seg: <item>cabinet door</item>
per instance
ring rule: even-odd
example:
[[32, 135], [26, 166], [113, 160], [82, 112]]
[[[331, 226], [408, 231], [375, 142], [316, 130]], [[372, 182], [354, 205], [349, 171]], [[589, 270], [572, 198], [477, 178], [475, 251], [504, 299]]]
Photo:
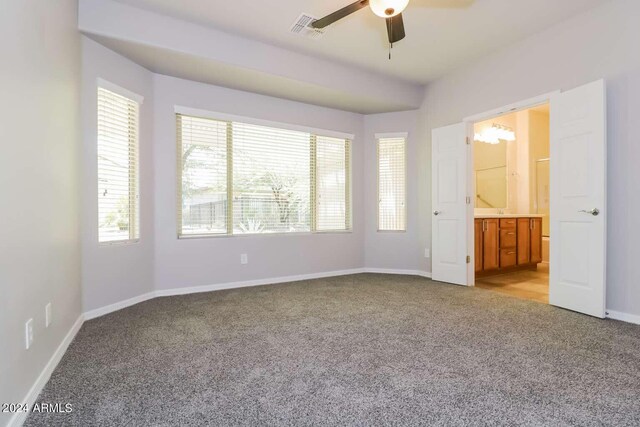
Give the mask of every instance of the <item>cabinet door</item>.
[[506, 268], [516, 266], [517, 260], [517, 253], [516, 248], [509, 248], [505, 249], [500, 249], [500, 268]]
[[475, 261], [475, 271], [477, 272], [482, 271], [483, 267], [483, 220], [477, 218], [474, 222], [474, 231]]
[[517, 223], [517, 264], [520, 265], [530, 264], [530, 250], [531, 246], [530, 241], [530, 229], [531, 227], [530, 218], [518, 218]]
[[483, 239], [483, 269], [488, 270], [499, 269], [499, 232], [498, 219], [484, 219], [485, 229]]
[[531, 218], [530, 235], [530, 262], [535, 264], [542, 262], [542, 218]]

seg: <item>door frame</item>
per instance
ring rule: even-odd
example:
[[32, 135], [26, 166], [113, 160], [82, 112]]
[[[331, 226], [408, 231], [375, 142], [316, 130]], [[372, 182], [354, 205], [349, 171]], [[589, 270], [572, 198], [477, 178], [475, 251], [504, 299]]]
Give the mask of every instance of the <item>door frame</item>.
[[467, 129], [467, 192], [468, 196], [467, 223], [467, 245], [470, 261], [467, 265], [467, 282], [468, 286], [475, 286], [475, 258], [474, 241], [475, 237], [474, 228], [474, 221], [475, 217], [474, 212], [475, 198], [470, 195], [476, 194], [473, 166], [474, 153], [473, 149], [474, 133], [474, 127], [475, 123], [492, 119], [504, 115], [536, 107], [550, 102], [553, 96], [561, 93], [561, 90], [556, 90], [538, 96], [526, 99], [501, 107], [476, 114], [466, 117], [463, 120]]

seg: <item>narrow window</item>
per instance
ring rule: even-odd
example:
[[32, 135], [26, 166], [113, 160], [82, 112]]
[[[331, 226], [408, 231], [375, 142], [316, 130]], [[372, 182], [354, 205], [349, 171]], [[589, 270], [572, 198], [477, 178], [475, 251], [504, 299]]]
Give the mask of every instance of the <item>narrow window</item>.
[[316, 196], [316, 231], [343, 231], [351, 229], [350, 185], [350, 140], [318, 136], [314, 137], [315, 147], [315, 173], [314, 180], [316, 184], [315, 192]]
[[139, 103], [103, 88], [98, 88], [97, 146], [98, 162], [98, 209], [99, 243], [136, 241], [139, 237], [138, 153], [138, 129]]
[[378, 231], [406, 231], [406, 138], [402, 137], [378, 138]]

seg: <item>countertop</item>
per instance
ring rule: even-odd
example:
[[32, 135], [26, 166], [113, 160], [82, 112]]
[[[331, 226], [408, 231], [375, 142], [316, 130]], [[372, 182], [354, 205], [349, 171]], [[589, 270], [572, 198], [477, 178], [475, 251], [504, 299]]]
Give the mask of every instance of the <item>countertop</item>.
[[542, 214], [477, 214], [473, 216], [477, 219], [500, 218], [542, 218], [546, 216]]

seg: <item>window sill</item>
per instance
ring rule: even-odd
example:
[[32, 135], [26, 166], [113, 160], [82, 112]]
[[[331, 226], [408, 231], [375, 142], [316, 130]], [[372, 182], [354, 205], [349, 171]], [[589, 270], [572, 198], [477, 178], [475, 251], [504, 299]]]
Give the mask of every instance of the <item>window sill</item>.
[[134, 245], [140, 243], [140, 239], [129, 239], [125, 240], [121, 240], [104, 242], [99, 242], [99, 246], [101, 247], [122, 246]]
[[287, 237], [320, 235], [341, 234], [349, 234], [353, 233], [353, 230], [337, 230], [333, 231], [300, 232], [292, 232], [288, 233], [284, 232], [276, 233], [257, 233], [235, 234], [207, 234], [179, 235], [177, 236], [178, 240], [206, 239], [211, 238], [236, 238], [259, 237], [270, 237], [268, 236], [281, 237], [285, 236]]

